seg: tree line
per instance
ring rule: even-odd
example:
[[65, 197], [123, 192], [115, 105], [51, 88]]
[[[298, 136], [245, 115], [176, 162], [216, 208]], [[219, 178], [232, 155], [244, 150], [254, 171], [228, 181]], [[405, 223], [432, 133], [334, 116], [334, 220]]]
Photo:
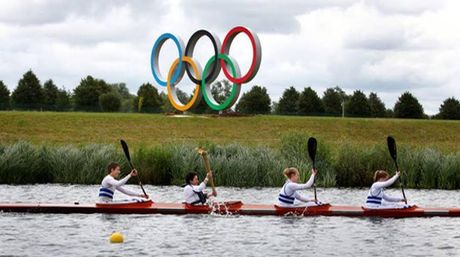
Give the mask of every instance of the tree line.
[[[38, 110], [61, 111], [85, 111], [166, 113], [177, 112], [171, 105], [165, 93], [159, 93], [157, 89], [149, 83], [145, 83], [140, 86], [136, 95], [131, 95], [125, 83], [117, 83], [111, 84], [99, 79], [88, 76], [82, 79], [77, 87], [71, 92], [57, 87], [51, 79], [47, 80], [42, 86], [36, 75], [30, 70], [23, 75], [14, 91], [10, 92], [0, 79], [0, 110]], [[448, 98], [440, 105], [439, 113], [431, 117], [425, 114], [422, 106], [417, 99], [409, 92], [404, 92], [399, 98], [393, 108], [387, 108], [375, 92], [371, 92], [368, 96], [358, 89], [348, 96], [340, 87], [327, 88], [321, 97], [310, 87], [306, 87], [300, 92], [293, 87], [286, 88], [278, 102], [272, 102], [265, 87], [255, 85], [247, 92], [243, 94], [235, 107], [236, 112], [247, 114], [266, 114], [324, 116], [375, 117], [416, 118], [460, 119], [460, 102], [453, 97]], [[214, 98], [221, 103], [230, 95], [232, 85], [226, 80], [214, 82], [211, 92]], [[205, 101], [201, 100], [199, 104], [190, 111], [194, 113], [218, 113], [208, 107]], [[179, 99], [183, 102], [187, 102], [192, 96], [178, 89], [177, 94]]]
[[405, 118], [420, 119], [425, 118], [448, 119], [460, 119], [460, 102], [453, 97], [446, 99], [440, 106], [439, 113], [431, 117], [425, 114], [422, 106], [419, 102], [417, 98], [407, 91], [400, 95], [400, 96], [392, 109], [386, 107], [382, 100], [378, 97], [377, 93], [372, 92], [367, 96], [360, 90], [355, 90], [352, 95], [347, 95], [340, 87], [328, 88], [324, 91], [323, 96], [320, 98], [316, 92], [310, 87], [306, 87], [302, 92], [298, 92], [293, 86], [284, 91], [278, 103], [274, 103], [274, 112], [278, 114], [287, 115], [307, 115], [330, 116], [364, 117], [383, 118]]

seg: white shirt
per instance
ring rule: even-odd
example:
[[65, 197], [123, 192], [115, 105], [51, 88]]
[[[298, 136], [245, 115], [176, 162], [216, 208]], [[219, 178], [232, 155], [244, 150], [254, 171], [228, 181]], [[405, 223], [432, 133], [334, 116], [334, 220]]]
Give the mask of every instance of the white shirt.
[[[140, 195], [134, 192], [122, 187], [122, 186], [126, 184], [127, 182], [131, 177], [130, 173], [122, 179], [121, 180], [117, 180], [110, 175], [105, 176], [101, 183], [101, 187], [110, 189], [111, 190], [115, 193], [116, 189], [117, 190], [127, 195], [132, 196], [140, 196]], [[105, 197], [100, 197], [101, 202], [102, 201], [112, 201], [112, 199]]]
[[193, 203], [201, 199], [199, 197], [195, 192], [202, 192], [206, 187], [208, 180], [206, 177], [200, 184], [199, 186], [189, 185], [189, 184], [184, 187], [184, 192], [185, 202], [189, 204]]
[[[308, 181], [304, 184], [301, 184], [293, 182], [289, 180], [287, 182], [280, 191], [280, 194], [284, 194], [284, 195], [293, 197], [298, 200], [304, 202], [306, 202], [310, 200], [309, 198], [298, 193], [297, 191], [309, 188], [313, 185], [315, 175], [312, 174]], [[286, 207], [290, 207], [293, 205], [278, 201], [278, 205], [281, 206]]]
[[[394, 175], [394, 176], [386, 181], [378, 182], [373, 183], [368, 193], [368, 196], [378, 197], [382, 198], [382, 204], [383, 206], [388, 205], [392, 205], [396, 202], [399, 202], [405, 199], [398, 197], [393, 197], [389, 196], [384, 193], [384, 188], [391, 186], [398, 178], [399, 177], [398, 175]], [[371, 207], [375, 207], [379, 206], [378, 204], [368, 203], [366, 203], [366, 206]]]

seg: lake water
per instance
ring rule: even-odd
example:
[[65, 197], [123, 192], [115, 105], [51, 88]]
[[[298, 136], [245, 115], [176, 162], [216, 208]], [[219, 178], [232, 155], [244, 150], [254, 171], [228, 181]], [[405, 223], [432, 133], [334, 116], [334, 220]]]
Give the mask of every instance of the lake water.
[[[0, 256], [180, 256], [371, 256], [460, 256], [460, 218], [417, 218], [395, 219], [331, 217], [271, 217], [200, 215], [120, 215], [98, 214], [40, 214], [0, 213]], [[51, 202], [55, 203], [94, 202], [97, 197], [98, 186], [68, 185], [50, 184], [46, 185], [11, 186], [0, 184], [0, 202]], [[426, 190], [406, 190], [409, 201], [420, 206], [445, 207], [460, 206], [460, 191]], [[241, 200], [247, 203], [274, 203], [279, 189], [275, 188], [248, 189], [232, 188], [218, 188], [219, 200]], [[367, 189], [318, 189], [319, 200], [337, 204], [361, 205], [367, 193]], [[171, 186], [163, 187], [145, 186], [146, 190], [156, 202], [182, 202], [182, 188]], [[125, 244], [110, 244], [108, 238], [113, 231], [121, 231], [125, 237]], [[390, 189], [385, 192], [394, 195], [400, 195], [400, 190]], [[130, 185], [131, 189], [140, 191], [138, 187]], [[311, 191], [304, 192], [311, 195]]]

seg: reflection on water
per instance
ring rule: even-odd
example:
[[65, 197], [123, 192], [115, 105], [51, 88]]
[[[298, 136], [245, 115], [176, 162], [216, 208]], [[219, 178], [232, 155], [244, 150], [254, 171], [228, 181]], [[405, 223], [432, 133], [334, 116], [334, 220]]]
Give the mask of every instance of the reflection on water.
[[[460, 218], [421, 218], [399, 219], [331, 217], [270, 217], [204, 215], [186, 215], [182, 216], [168, 215], [58, 214], [26, 214], [0, 213], [0, 256], [132, 256], [136, 255], [155, 256], [203, 256], [207, 255], [222, 256], [411, 256], [455, 256], [460, 254]], [[97, 197], [98, 186], [58, 185], [8, 186], [0, 185], [0, 202], [93, 202]], [[460, 206], [460, 191], [424, 190], [407, 190], [406, 194], [411, 201], [421, 206]], [[241, 200], [248, 203], [274, 203], [278, 192], [278, 188], [247, 189], [219, 188], [219, 200]], [[338, 204], [361, 205], [366, 196], [366, 189], [318, 189], [318, 195], [322, 201]], [[146, 186], [146, 190], [159, 202], [182, 202], [182, 188], [173, 186], [167, 187]], [[107, 237], [115, 231], [121, 231], [125, 237], [125, 244], [110, 244]], [[396, 195], [401, 193], [396, 188], [387, 192]], [[134, 190], [140, 190], [134, 186], [129, 186]]]

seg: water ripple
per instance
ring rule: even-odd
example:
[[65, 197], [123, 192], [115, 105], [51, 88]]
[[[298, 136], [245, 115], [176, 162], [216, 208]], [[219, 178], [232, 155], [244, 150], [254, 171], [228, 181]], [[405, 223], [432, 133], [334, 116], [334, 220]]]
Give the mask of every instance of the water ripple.
[[[456, 229], [460, 226], [460, 219], [436, 218], [387, 219], [377, 218], [321, 217], [267, 217], [207, 215], [156, 215], [70, 214], [66, 215], [52, 214], [30, 214], [0, 213], [0, 256], [35, 256], [203, 256], [207, 255], [226, 256], [302, 256], [308, 255], [333, 256], [458, 256], [458, 240], [460, 236]], [[0, 185], [0, 202], [93, 202], [97, 196], [98, 186], [62, 185], [44, 185], [12, 186]], [[426, 190], [407, 190], [406, 195], [420, 206], [459, 206], [460, 191]], [[219, 188], [220, 199], [241, 199], [249, 203], [274, 203], [278, 192], [278, 188], [243, 189], [237, 188]], [[361, 205], [366, 195], [366, 189], [322, 189], [318, 191], [321, 200], [337, 204]], [[157, 187], [146, 185], [146, 190], [159, 202], [182, 202], [182, 188], [173, 186]], [[125, 237], [125, 244], [109, 244], [108, 236], [115, 231], [121, 231]], [[397, 195], [401, 192], [392, 188], [387, 193]], [[130, 185], [131, 190], [139, 190], [136, 186]]]

